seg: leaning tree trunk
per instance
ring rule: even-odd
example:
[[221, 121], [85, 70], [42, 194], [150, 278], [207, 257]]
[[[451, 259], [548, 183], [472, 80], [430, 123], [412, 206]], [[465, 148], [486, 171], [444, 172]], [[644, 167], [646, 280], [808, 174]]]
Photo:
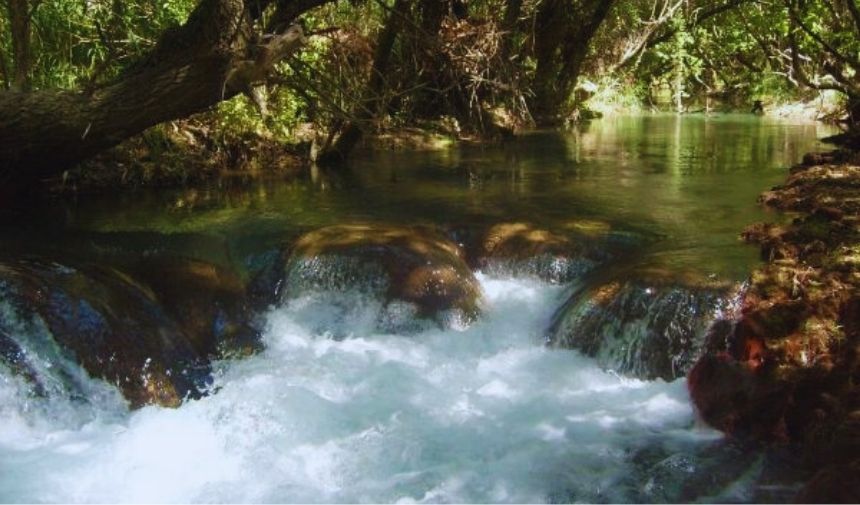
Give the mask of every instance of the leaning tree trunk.
[[560, 123], [568, 112], [569, 101], [588, 52], [590, 42], [607, 16], [615, 0], [580, 0], [571, 5], [571, 0], [543, 0], [540, 5], [536, 14], [534, 34], [535, 54], [537, 65], [532, 87], [534, 97], [531, 104], [531, 112], [538, 126], [554, 126]]
[[[248, 92], [253, 84], [261, 82], [276, 63], [299, 48], [304, 40], [301, 28], [293, 26], [259, 44], [254, 43], [253, 26], [254, 16], [242, 0], [202, 0], [180, 30], [166, 33], [145, 60], [128, 70], [113, 82], [90, 92], [54, 91], [22, 92], [0, 92], [0, 188], [8, 192], [12, 188], [30, 185], [42, 179], [59, 174], [71, 166], [159, 123], [185, 117], [208, 108], [241, 92]], [[294, 18], [306, 10], [331, 0], [284, 0], [275, 7], [285, 7], [275, 19]], [[247, 2], [258, 7], [266, 2]]]

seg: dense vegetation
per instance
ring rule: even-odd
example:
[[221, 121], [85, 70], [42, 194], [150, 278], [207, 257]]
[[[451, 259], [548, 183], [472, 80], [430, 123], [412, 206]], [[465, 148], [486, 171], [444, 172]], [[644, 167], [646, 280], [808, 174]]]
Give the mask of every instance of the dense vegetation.
[[502, 137], [525, 125], [556, 126], [587, 117], [590, 107], [672, 108], [680, 112], [720, 107], [749, 109], [756, 100], [769, 107], [785, 102], [823, 98], [836, 105], [829, 113], [853, 126], [860, 102], [860, 12], [856, 0], [473, 0], [199, 0], [136, 1], [100, 0], [3, 0], [0, 36], [0, 182], [7, 187], [43, 180], [157, 125], [194, 116], [197, 122], [186, 135], [215, 146], [251, 135], [273, 143], [304, 142], [306, 154], [327, 163], [343, 160], [366, 132], [419, 127], [458, 136]]

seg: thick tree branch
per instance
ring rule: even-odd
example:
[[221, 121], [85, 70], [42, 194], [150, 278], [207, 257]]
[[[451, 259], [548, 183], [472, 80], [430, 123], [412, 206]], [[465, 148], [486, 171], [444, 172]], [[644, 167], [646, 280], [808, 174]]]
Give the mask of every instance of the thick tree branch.
[[656, 32], [666, 23], [673, 18], [675, 14], [686, 2], [686, 0], [674, 0], [674, 4], [668, 1], [663, 3], [659, 14], [656, 13], [656, 2], [652, 14], [652, 18], [644, 22], [645, 28], [643, 32], [638, 33], [634, 41], [629, 43], [620, 60], [611, 67], [610, 72], [613, 72], [628, 65], [640, 56], [647, 48], [650, 41]]
[[[276, 64], [299, 49], [304, 42], [302, 28], [295, 26], [267, 37], [257, 44], [253, 29], [254, 14], [242, 0], [202, 0], [182, 27], [164, 34], [149, 56], [111, 82], [87, 93], [62, 91], [18, 92], [0, 92], [0, 186], [30, 184], [45, 177], [58, 174], [70, 166], [159, 123], [188, 116], [206, 109], [241, 92], [251, 92], [253, 86], [263, 81]], [[283, 1], [293, 17], [328, 0]]]
[[833, 90], [841, 92], [850, 96], [850, 91], [844, 87], [836, 84], [824, 83], [815, 82], [807, 76], [803, 68], [796, 38], [795, 29], [790, 30], [788, 38], [790, 47], [790, 52], [792, 64], [792, 74], [801, 84], [812, 89], [823, 90]]

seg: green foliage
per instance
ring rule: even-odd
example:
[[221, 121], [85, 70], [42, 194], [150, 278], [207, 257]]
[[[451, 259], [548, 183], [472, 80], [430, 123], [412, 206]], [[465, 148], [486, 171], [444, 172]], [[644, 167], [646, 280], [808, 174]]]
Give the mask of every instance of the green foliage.
[[[86, 87], [111, 78], [154, 46], [156, 40], [167, 28], [181, 24], [196, 4], [195, 0], [138, 0], [129, 2], [118, 0], [60, 0], [47, 2], [31, 2], [32, 14], [32, 44], [35, 57], [31, 76], [34, 89], [62, 88], [71, 89]], [[9, 22], [6, 16], [0, 16], [0, 54], [8, 70], [12, 64], [11, 44]]]
[[596, 81], [592, 81], [587, 78], [581, 80], [579, 88], [590, 95], [585, 104], [590, 109], [605, 115], [634, 114], [642, 112], [647, 106], [647, 91], [642, 83], [634, 80], [625, 81], [611, 75], [599, 77]]
[[218, 106], [216, 116], [217, 120], [218, 132], [223, 136], [238, 136], [242, 134], [249, 133], [264, 134], [266, 127], [262, 116], [252, 103], [243, 95], [239, 95], [231, 99], [221, 102]]
[[[403, 30], [395, 42], [380, 97], [366, 94], [378, 37], [395, 1], [334, 1], [308, 12], [300, 19], [307, 32], [316, 33], [302, 51], [279, 65], [262, 90], [269, 112], [264, 116], [244, 94], [224, 102], [205, 114], [216, 140], [226, 142], [251, 135], [280, 142], [293, 141], [297, 130], [312, 122], [315, 131], [331, 138], [368, 103], [379, 104], [363, 125], [378, 126], [410, 126], [444, 117], [455, 117], [461, 127], [479, 130], [490, 111], [504, 111], [521, 122], [528, 117], [527, 106], [536, 93], [538, 31], [535, 24], [541, 0], [470, 0], [466, 18], [447, 17], [435, 34], [422, 31], [422, 17], [432, 0], [410, 2]], [[592, 41], [581, 74], [587, 77], [568, 100], [604, 113], [635, 112], [656, 106], [689, 107], [706, 102], [747, 110], [754, 99], [772, 105], [816, 98], [823, 88], [848, 98], [845, 107], [860, 103], [859, 65], [860, 55], [860, 23], [849, 11], [850, 0], [776, 0], [772, 2], [725, 0], [615, 0], [614, 8]], [[32, 88], [88, 90], [108, 82], [146, 56], [164, 33], [181, 25], [200, 0], [55, 0], [48, 2], [32, 2]], [[0, 14], [0, 71], [8, 85], [13, 60], [9, 18]], [[594, 3], [581, 0], [557, 0], [566, 12], [577, 12]], [[513, 25], [506, 25], [506, 11], [516, 4], [518, 10]], [[262, 38], [264, 26], [256, 26], [257, 36]]]
[[[595, 58], [596, 68], [590, 70], [591, 75], [614, 74], [619, 80], [650, 89], [645, 99], [667, 107], [679, 88], [684, 88], [684, 105], [702, 104], [707, 100], [732, 108], [748, 109], [753, 100], [763, 100], [767, 105], [817, 100], [820, 89], [837, 89], [845, 96], [850, 96], [859, 84], [856, 65], [846, 63], [860, 59], [860, 23], [849, 11], [849, 3], [842, 0], [780, 0], [773, 2], [713, 0], [624, 0], [618, 5], [610, 22], [603, 27], [598, 42], [603, 58]], [[798, 60], [792, 61], [791, 37], [796, 41]], [[612, 62], [624, 62], [617, 67]]]
[[221, 102], [211, 115], [217, 128], [213, 132], [219, 140], [227, 140], [251, 135], [262, 137], [281, 142], [287, 142], [293, 140], [293, 133], [298, 124], [306, 119], [302, 111], [305, 103], [287, 88], [280, 87], [270, 89], [264, 92], [267, 96], [268, 113], [265, 117], [245, 95], [238, 95], [232, 99]]

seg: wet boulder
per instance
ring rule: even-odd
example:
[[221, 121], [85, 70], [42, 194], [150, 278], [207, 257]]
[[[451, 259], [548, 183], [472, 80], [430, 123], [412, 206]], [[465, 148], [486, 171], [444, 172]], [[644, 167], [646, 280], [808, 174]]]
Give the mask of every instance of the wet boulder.
[[584, 248], [576, 244], [567, 236], [534, 226], [530, 224], [519, 222], [498, 224], [490, 228], [481, 239], [478, 264], [481, 269], [492, 274], [506, 274], [514, 276], [534, 276], [550, 282], [567, 282], [594, 268], [595, 261], [586, 256]]
[[672, 380], [684, 376], [701, 353], [707, 340], [719, 340], [720, 326], [715, 324], [731, 307], [733, 297], [728, 286], [685, 283], [677, 279], [642, 275], [598, 280], [577, 289], [557, 313], [548, 334], [548, 342], [552, 346], [577, 350], [596, 359], [603, 366], [621, 373], [649, 380], [657, 379]]
[[[459, 248], [436, 229], [420, 226], [404, 227], [353, 224], [327, 227], [305, 234], [294, 244], [285, 269], [284, 297], [293, 298], [309, 292], [355, 292], [380, 301], [384, 308], [378, 318], [381, 327], [398, 326], [404, 321], [415, 318], [435, 321], [443, 325], [473, 320], [479, 314], [482, 294], [478, 282], [463, 259]], [[409, 317], [397, 319], [389, 317], [391, 310], [409, 312]]]
[[234, 271], [212, 263], [188, 258], [170, 256], [143, 259], [133, 269], [134, 276], [150, 288], [167, 315], [175, 322], [198, 354], [203, 357], [222, 358], [249, 355], [261, 349], [260, 334], [254, 324], [254, 312], [243, 280]]
[[149, 404], [177, 406], [186, 398], [199, 398], [209, 379], [209, 366], [186, 338], [181, 330], [164, 311], [152, 291], [123, 273], [111, 268], [89, 265], [72, 267], [49, 262], [15, 261], [0, 264], [0, 305], [0, 328], [18, 348], [18, 356], [22, 352], [37, 354], [50, 361], [70, 361], [76, 363], [92, 377], [102, 379], [118, 388], [133, 407]]
[[599, 264], [619, 254], [635, 238], [630, 234], [613, 230], [610, 224], [597, 221], [575, 220], [548, 226], [540, 226], [527, 222], [510, 222], [498, 223], [488, 226], [468, 226], [452, 229], [451, 234], [456, 241], [464, 245], [469, 263], [488, 274], [500, 276], [531, 277], [554, 283], [566, 283], [581, 277]]

